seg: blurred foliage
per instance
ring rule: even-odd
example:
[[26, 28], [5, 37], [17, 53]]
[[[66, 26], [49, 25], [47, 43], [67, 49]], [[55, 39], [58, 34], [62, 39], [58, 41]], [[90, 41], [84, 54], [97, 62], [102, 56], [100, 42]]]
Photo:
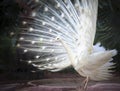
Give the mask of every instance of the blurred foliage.
[[9, 70], [11, 68], [12, 70], [14, 62], [12, 61], [15, 61], [15, 48], [13, 46], [10, 35], [9, 36], [10, 32], [11, 32], [15, 30], [14, 27], [16, 26], [16, 22], [15, 24], [18, 14], [19, 10], [17, 9], [19, 9], [15, 2], [12, 0], [1, 0], [0, 3], [0, 22], [1, 20], [0, 29], [0, 72], [4, 72]]
[[[21, 7], [16, 1], [19, 1], [17, 0], [1, 0], [0, 3], [0, 41], [0, 73], [7, 73], [11, 75], [11, 77], [18, 79], [19, 78], [24, 79], [28, 78], [29, 80], [29, 76], [33, 77], [34, 78], [39, 78], [43, 76], [43, 73], [41, 72], [36, 73], [36, 75], [35, 76], [34, 70], [37, 70], [30, 65], [29, 65], [24, 62], [20, 62], [18, 59], [15, 46], [15, 36], [10, 37], [12, 36], [10, 35], [14, 35], [14, 32], [18, 32], [19, 31], [15, 28], [19, 26], [18, 24], [20, 20], [20, 14], [23, 10]], [[120, 1], [118, 0], [99, 0], [99, 10], [98, 14], [97, 31], [95, 43], [100, 41], [103, 46], [104, 46], [108, 49], [112, 49], [114, 48], [118, 50], [119, 53], [120, 51], [120, 29]], [[116, 67], [117, 72], [120, 72], [120, 54], [118, 53], [119, 54], [115, 57], [115, 61], [117, 64], [117, 69]], [[73, 69], [70, 70], [73, 71]], [[68, 70], [65, 71], [68, 72]]]
[[[118, 0], [116, 2], [116, 3], [111, 0], [112, 1], [108, 0], [105, 1], [103, 0], [100, 0], [99, 4], [98, 19], [97, 26], [97, 30], [96, 39], [102, 42], [102, 46], [103, 45], [107, 48], [109, 49], [110, 47], [110, 49], [117, 48], [117, 50], [120, 50], [120, 44], [119, 40], [120, 42], [120, 38], [119, 34], [120, 36], [120, 29], [119, 31], [120, 27], [120, 24], [119, 26], [120, 22], [120, 6], [118, 6], [120, 3], [120, 2], [117, 2]], [[103, 1], [105, 2], [103, 4]]]
[[119, 72], [120, 72], [120, 52], [119, 54], [120, 50], [120, 35], [119, 37], [120, 33], [120, 0], [115, 0], [117, 1], [111, 0], [99, 0], [98, 18], [97, 27], [97, 31], [96, 35], [95, 42], [99, 42], [100, 40], [101, 44], [102, 45], [106, 47], [104, 48], [111, 49], [117, 49], [118, 53], [118, 54], [115, 58], [114, 56], [114, 61], [116, 64], [116, 71]]

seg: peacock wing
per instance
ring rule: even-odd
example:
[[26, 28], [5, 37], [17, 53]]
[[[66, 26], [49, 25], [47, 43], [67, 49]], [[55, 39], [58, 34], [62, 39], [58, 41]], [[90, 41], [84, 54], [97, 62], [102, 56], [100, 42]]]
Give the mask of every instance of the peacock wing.
[[[79, 28], [78, 27], [80, 37], [79, 39], [80, 43], [79, 49], [80, 47], [81, 51], [82, 53], [83, 51], [87, 53], [86, 54], [88, 53], [86, 52], [91, 53], [93, 49], [93, 45], [96, 31], [96, 27], [97, 15], [98, 4], [98, 0], [80, 0], [80, 3], [79, 0], [76, 0], [77, 4], [76, 2], [76, 6], [80, 5], [79, 6], [77, 9], [79, 10], [78, 16], [79, 16], [80, 25], [78, 26]], [[80, 55], [82, 54], [81, 52]]]

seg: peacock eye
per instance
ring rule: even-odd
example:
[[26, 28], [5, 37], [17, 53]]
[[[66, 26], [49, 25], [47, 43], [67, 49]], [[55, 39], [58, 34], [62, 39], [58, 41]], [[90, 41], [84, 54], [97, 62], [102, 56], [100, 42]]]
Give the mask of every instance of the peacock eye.
[[36, 16], [36, 12], [32, 12], [32, 17], [35, 17]]
[[50, 59], [51, 58], [47, 58], [46, 61], [49, 61]]
[[16, 46], [16, 47], [20, 47], [20, 46], [19, 42]]
[[41, 57], [38, 55], [35, 56], [36, 60], [37, 59]]
[[54, 52], [56, 50], [52, 49], [51, 52]]
[[63, 18], [65, 16], [64, 13], [61, 13], [61, 17]]
[[50, 42], [53, 42], [53, 39], [50, 39]]
[[36, 3], [40, 2], [38, 1], [40, 0], [35, 0]]
[[55, 60], [58, 60], [58, 57], [55, 57]]
[[46, 7], [44, 7], [44, 11], [47, 12], [48, 10], [48, 8]]
[[42, 47], [43, 51], [46, 47], [44, 46]]
[[43, 26], [46, 25], [46, 22], [42, 21], [42, 24]]
[[25, 21], [23, 21], [22, 24], [25, 25], [28, 23]]
[[53, 17], [52, 15], [51, 20], [54, 21], [55, 19], [54, 15]]
[[49, 32], [52, 32], [52, 29], [50, 27]]
[[23, 52], [25, 53], [29, 51], [27, 50], [26, 48]]
[[20, 37], [19, 40], [24, 40], [24, 37]]
[[58, 2], [55, 6], [56, 8], [60, 8], [60, 4]]
[[30, 60], [29, 59], [28, 64], [31, 64], [33, 62]]
[[40, 38], [40, 41], [43, 42], [43, 38]]
[[34, 30], [31, 26], [29, 29], [30, 33], [31, 32]]
[[35, 41], [31, 41], [31, 44], [35, 44]]

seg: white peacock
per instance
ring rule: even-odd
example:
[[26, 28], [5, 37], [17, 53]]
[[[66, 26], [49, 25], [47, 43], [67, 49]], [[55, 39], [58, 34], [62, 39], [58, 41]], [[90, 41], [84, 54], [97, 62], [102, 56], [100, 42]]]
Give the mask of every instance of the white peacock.
[[[99, 44], [93, 45], [95, 36], [96, 28], [97, 13], [98, 5], [98, 0], [74, 0], [74, 3], [70, 0], [36, 0], [36, 2], [38, 6], [31, 14], [32, 15], [28, 17], [23, 21], [23, 25], [29, 25], [29, 29], [28, 27], [19, 28], [23, 31], [20, 34], [19, 42], [18, 46], [24, 50], [23, 53], [29, 52], [36, 53], [35, 58], [37, 59], [33, 60], [27, 62], [30, 63], [34, 66], [41, 70], [48, 70], [54, 72], [62, 70], [70, 66], [72, 66], [81, 76], [86, 77], [88, 82], [88, 78], [92, 80], [98, 81], [107, 79], [111, 76], [110, 72], [111, 72], [110, 68], [113, 67], [113, 63], [111, 61], [113, 56], [117, 55], [117, 50], [107, 50]], [[86, 85], [87, 81], [85, 84]]]

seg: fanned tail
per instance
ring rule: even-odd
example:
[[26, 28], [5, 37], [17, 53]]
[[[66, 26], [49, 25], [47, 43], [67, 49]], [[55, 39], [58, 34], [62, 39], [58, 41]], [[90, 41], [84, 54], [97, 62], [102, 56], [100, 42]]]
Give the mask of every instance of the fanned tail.
[[[22, 27], [18, 29], [22, 30], [19, 36], [18, 42], [17, 46], [21, 49], [23, 50], [23, 55], [32, 55], [31, 59], [25, 59], [34, 66], [38, 67], [38, 69], [44, 70], [57, 71], [61, 70], [72, 65], [68, 58], [66, 51], [60, 42], [55, 40], [59, 37], [63, 40], [69, 45], [71, 49], [75, 49], [76, 47], [76, 40], [77, 40], [79, 36], [78, 34], [79, 32], [75, 26], [78, 25], [79, 22], [78, 15], [74, 7], [74, 6], [70, 0], [36, 0], [36, 4], [31, 7], [35, 7], [34, 8], [29, 16], [23, 16], [24, 20], [22, 21], [23, 27]], [[29, 4], [34, 2], [31, 0], [27, 3]]]

